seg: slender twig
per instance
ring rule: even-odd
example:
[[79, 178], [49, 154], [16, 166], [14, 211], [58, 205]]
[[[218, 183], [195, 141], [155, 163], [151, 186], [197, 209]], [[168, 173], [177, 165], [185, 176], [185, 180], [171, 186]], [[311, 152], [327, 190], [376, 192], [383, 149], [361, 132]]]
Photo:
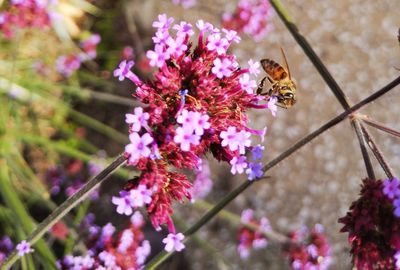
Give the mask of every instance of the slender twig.
[[385, 173], [389, 179], [393, 179], [395, 177], [393, 171], [388, 163], [385, 158], [382, 152], [379, 148], [374, 141], [372, 136], [367, 129], [368, 128], [362, 127], [362, 130], [367, 141], [369, 147], [373, 153], [375, 157], [383, 169]]
[[359, 114], [355, 114], [354, 117], [357, 118], [361, 119], [364, 123], [368, 124], [368, 125], [378, 129], [392, 135], [396, 137], [400, 137], [400, 132], [381, 123], [371, 119], [368, 117], [364, 115]]
[[[279, 0], [269, 0], [269, 1], [294, 38], [303, 50], [315, 67], [329, 87], [333, 93], [344, 109], [349, 109], [352, 104], [328, 70], [306, 39], [300, 32], [292, 19], [283, 5]], [[369, 157], [366, 144], [366, 141], [363, 135], [361, 128], [362, 125], [357, 120], [353, 120], [352, 125], [356, 133], [359, 142], [362, 155], [364, 161], [368, 176], [371, 179], [375, 179], [375, 177], [372, 164]]]
[[[329, 121], [318, 129], [304, 137], [277, 157], [264, 166], [263, 170], [266, 172], [273, 167], [288, 157], [296, 151], [325, 131], [339, 123], [345, 119], [351, 114], [358, 110], [365, 105], [375, 100], [400, 84], [400, 77], [397, 78], [381, 89]], [[232, 191], [223, 198], [210, 210], [191, 227], [186, 231], [184, 233], [186, 238], [194, 233], [209, 221], [223, 209], [228, 204], [255, 182], [256, 181], [246, 181], [234, 190]], [[145, 267], [145, 269], [155, 269], [174, 253], [168, 253], [162, 250], [158, 255], [151, 260]]]
[[[57, 222], [64, 216], [73, 208], [87, 197], [94, 190], [112, 174], [116, 170], [126, 162], [126, 159], [122, 153], [106, 168], [102, 171], [99, 174], [89, 181], [79, 190], [65, 201], [58, 207], [45, 219], [41, 222], [26, 240], [32, 245], [37, 241]], [[6, 259], [1, 266], [1, 270], [9, 269], [19, 258], [15, 249]]]

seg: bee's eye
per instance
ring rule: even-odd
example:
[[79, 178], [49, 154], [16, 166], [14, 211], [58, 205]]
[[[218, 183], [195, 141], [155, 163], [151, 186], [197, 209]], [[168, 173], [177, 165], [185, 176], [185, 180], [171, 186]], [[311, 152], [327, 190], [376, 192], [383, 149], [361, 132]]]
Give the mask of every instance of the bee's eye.
[[291, 99], [295, 96], [291, 93], [285, 93], [284, 96], [285, 99]]

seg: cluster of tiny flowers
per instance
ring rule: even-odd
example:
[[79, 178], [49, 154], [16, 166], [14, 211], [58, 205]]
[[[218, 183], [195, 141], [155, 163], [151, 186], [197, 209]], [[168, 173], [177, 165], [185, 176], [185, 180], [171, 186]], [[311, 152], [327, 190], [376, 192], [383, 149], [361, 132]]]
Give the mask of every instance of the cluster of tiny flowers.
[[96, 49], [97, 45], [101, 42], [101, 37], [97, 34], [93, 34], [82, 41], [80, 44], [82, 51], [79, 55], [76, 54], [62, 55], [57, 58], [56, 63], [56, 70], [65, 77], [70, 77], [73, 73], [75, 71], [79, 69], [81, 65], [81, 63], [87, 61], [91, 60], [95, 58], [97, 54]]
[[256, 231], [244, 226], [239, 229], [238, 233], [238, 237], [239, 243], [237, 249], [241, 258], [242, 259], [246, 259], [249, 257], [251, 249], [259, 249], [267, 247], [268, 242], [263, 233], [271, 231], [271, 227], [269, 222], [267, 218], [263, 217], [258, 222], [254, 217], [253, 210], [247, 209], [242, 212], [241, 217], [241, 222], [246, 225], [251, 225], [259, 227]]
[[12, 251], [14, 246], [11, 240], [8, 236], [3, 236], [0, 240], [0, 265]]
[[288, 236], [291, 241], [285, 244], [283, 248], [283, 254], [287, 259], [292, 270], [313, 270], [315, 269], [324, 270], [328, 269], [332, 261], [331, 255], [331, 249], [327, 239], [324, 233], [324, 229], [321, 224], [317, 224], [310, 230], [305, 228], [289, 233]]
[[131, 217], [129, 226], [120, 232], [116, 233], [115, 227], [110, 223], [102, 227], [93, 224], [93, 215], [88, 215], [81, 226], [81, 230], [85, 238], [84, 239], [88, 251], [86, 255], [80, 256], [67, 255], [61, 260], [57, 262], [58, 269], [73, 270], [77, 269], [84, 270], [97, 269], [102, 270], [111, 269], [115, 270], [136, 269], [141, 269], [146, 259], [150, 253], [151, 249], [149, 241], [145, 240], [142, 230], [144, 223], [143, 217], [139, 212], [135, 212]]
[[[104, 166], [102, 163], [102, 159], [94, 160], [86, 164], [80, 160], [71, 160], [64, 166], [57, 166], [49, 169], [49, 171], [47, 172], [45, 180], [50, 189], [50, 193], [53, 199], [57, 201], [61, 196], [63, 200], [64, 198], [72, 195], [82, 187], [85, 183], [87, 179], [98, 174]], [[95, 200], [99, 197], [97, 190], [90, 195], [91, 200]]]
[[37, 28], [42, 29], [49, 26], [51, 22], [51, 19], [48, 10], [48, 5], [50, 5], [52, 1], [44, 0], [11, 0], [8, 7], [6, 11], [0, 12], [0, 30], [6, 38], [12, 38], [14, 34], [15, 29], [32, 28]]
[[196, 5], [197, 1], [198, 0], [172, 0], [172, 3], [176, 5], [182, 5], [183, 8], [187, 9]]
[[[234, 163], [242, 162], [247, 150], [255, 149], [251, 144], [251, 134], [263, 139], [267, 129], [255, 130], [247, 126], [248, 122], [247, 110], [251, 108], [263, 109], [268, 108], [269, 97], [258, 96], [251, 88], [257, 84], [252, 82], [249, 75], [256, 75], [258, 67], [253, 62], [251, 67], [240, 69], [234, 56], [226, 53], [232, 43], [240, 40], [235, 31], [221, 30], [201, 20], [196, 23], [199, 33], [196, 46], [192, 43], [191, 38], [195, 33], [193, 26], [185, 22], [173, 25], [173, 19], [163, 14], [152, 24], [157, 30], [153, 39], [155, 46], [154, 50], [149, 50], [146, 54], [150, 61], [150, 65], [157, 68], [153, 81], [143, 83], [131, 69], [135, 62], [123, 60], [113, 74], [120, 80], [129, 79], [137, 86], [134, 96], [147, 106], [135, 108], [133, 112], [126, 115], [126, 122], [129, 126], [129, 143], [124, 150], [129, 163], [141, 171], [140, 176], [134, 180], [129, 189], [125, 189], [118, 197], [114, 197], [113, 201], [117, 206], [117, 212], [129, 215], [135, 207], [145, 206], [154, 227], [160, 230], [160, 225], [167, 224], [170, 233], [176, 234], [171, 218], [173, 201], [191, 200], [192, 185], [180, 169], [199, 169], [201, 159], [207, 152], [211, 152], [217, 160]], [[246, 166], [250, 181], [263, 175], [261, 164], [249, 164]]]
[[360, 197], [350, 206], [350, 211], [343, 217], [338, 220], [345, 225], [340, 231], [349, 233], [348, 239], [352, 247], [351, 252], [354, 265], [359, 269], [364, 269], [368, 270], [377, 269], [400, 269], [400, 237], [399, 198], [400, 192], [398, 179], [378, 180], [365, 179], [362, 185]]
[[255, 41], [260, 41], [268, 33], [273, 30], [273, 26], [271, 22], [271, 18], [273, 14], [273, 10], [268, 0], [240, 0], [236, 9], [234, 13], [224, 13], [222, 19], [222, 23], [225, 28], [237, 31], [241, 33], [245, 33], [253, 37]]
[[210, 168], [208, 163], [206, 159], [202, 159], [196, 174], [191, 190], [190, 189], [192, 203], [193, 202], [197, 199], [201, 199], [206, 197], [211, 190], [213, 186], [213, 182], [210, 177], [211, 171], [210, 173]]

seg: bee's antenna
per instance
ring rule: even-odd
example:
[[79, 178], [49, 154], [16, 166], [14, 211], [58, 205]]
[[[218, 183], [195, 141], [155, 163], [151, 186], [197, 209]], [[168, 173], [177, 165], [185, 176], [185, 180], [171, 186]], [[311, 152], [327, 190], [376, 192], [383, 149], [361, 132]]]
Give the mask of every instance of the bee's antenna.
[[288, 72], [289, 79], [291, 79], [291, 75], [289, 67], [284, 51], [282, 47], [280, 47], [283, 58], [285, 62], [286, 68]]

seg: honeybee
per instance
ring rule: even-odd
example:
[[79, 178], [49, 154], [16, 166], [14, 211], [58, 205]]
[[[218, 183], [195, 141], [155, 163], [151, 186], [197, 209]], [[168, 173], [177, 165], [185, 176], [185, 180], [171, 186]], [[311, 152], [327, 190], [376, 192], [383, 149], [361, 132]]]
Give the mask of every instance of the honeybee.
[[[284, 60], [286, 68], [282, 67], [281, 65], [274, 61], [270, 59], [262, 59], [260, 62], [264, 70], [268, 75], [262, 79], [259, 86], [257, 90], [257, 94], [272, 96], [276, 96], [278, 100], [277, 101], [277, 105], [281, 107], [286, 109], [292, 107], [296, 102], [296, 84], [292, 79], [286, 57], [282, 48], [281, 47], [281, 52]], [[266, 78], [270, 82], [271, 86], [265, 93], [262, 93]]]

